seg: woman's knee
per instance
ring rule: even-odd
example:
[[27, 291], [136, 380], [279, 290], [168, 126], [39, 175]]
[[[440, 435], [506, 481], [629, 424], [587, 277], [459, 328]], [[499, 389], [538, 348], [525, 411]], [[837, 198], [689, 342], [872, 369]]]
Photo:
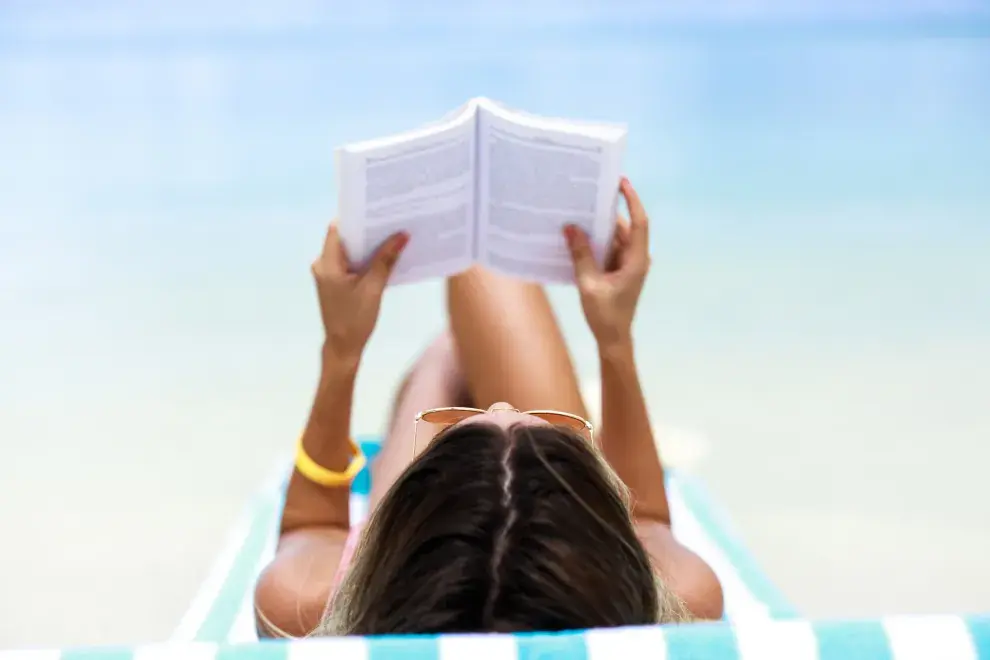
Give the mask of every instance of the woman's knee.
[[411, 461], [416, 451], [416, 442], [414, 422], [417, 413], [430, 408], [473, 405], [466, 379], [460, 367], [451, 334], [445, 331], [429, 344], [416, 362], [403, 377], [394, 397], [382, 449], [371, 465], [372, 477], [372, 505], [377, 503], [391, 484]]
[[398, 416], [408, 412], [410, 404], [420, 410], [419, 406], [438, 407], [457, 405], [470, 405], [470, 395], [465, 375], [461, 366], [453, 336], [449, 329], [445, 329], [425, 348], [416, 361], [404, 374], [397, 389], [393, 402], [389, 429], [393, 428]]

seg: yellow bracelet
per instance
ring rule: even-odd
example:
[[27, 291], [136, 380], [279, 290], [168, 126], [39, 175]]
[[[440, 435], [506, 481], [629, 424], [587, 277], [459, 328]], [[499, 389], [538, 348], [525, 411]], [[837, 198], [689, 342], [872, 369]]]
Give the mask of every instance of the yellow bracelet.
[[306, 452], [303, 446], [303, 439], [300, 437], [295, 460], [295, 468], [302, 476], [312, 482], [325, 487], [338, 487], [350, 484], [356, 475], [365, 467], [367, 460], [359, 445], [353, 439], [349, 440], [354, 454], [347, 468], [343, 472], [332, 471], [317, 464]]

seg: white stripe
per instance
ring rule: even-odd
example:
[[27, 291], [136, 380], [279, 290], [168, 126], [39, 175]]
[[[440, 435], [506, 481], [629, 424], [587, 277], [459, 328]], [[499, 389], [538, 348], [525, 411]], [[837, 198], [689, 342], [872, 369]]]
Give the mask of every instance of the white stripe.
[[367, 517], [369, 505], [369, 499], [366, 495], [352, 494], [350, 498], [349, 507], [351, 526], [355, 525], [364, 521]]
[[47, 649], [17, 650], [4, 650], [0, 649], [0, 660], [59, 660], [62, 651]]
[[238, 607], [238, 611], [230, 629], [224, 637], [225, 641], [229, 644], [237, 644], [257, 641], [257, 633], [254, 606], [254, 589], [247, 589]]
[[723, 589], [726, 614], [734, 623], [752, 620], [764, 621], [770, 618], [767, 606], [758, 600], [746, 586], [736, 568], [721, 549], [710, 537], [684, 502], [676, 477], [670, 480], [667, 490], [668, 498], [675, 537], [705, 560], [718, 576]]
[[241, 551], [250, 530], [254, 512], [242, 516], [229, 535], [221, 553], [211, 568], [206, 578], [170, 639], [177, 642], [185, 642], [192, 641], [206, 618], [224, 584], [231, 569]]
[[239, 643], [257, 641], [254, 605], [254, 585], [261, 572], [274, 556], [279, 534], [278, 524], [273, 521], [260, 554], [251, 574], [251, 578], [244, 588], [244, 592], [239, 606], [237, 615], [225, 638], [228, 643]]
[[817, 639], [811, 623], [806, 621], [787, 621], [765, 622], [751, 621], [734, 626], [740, 660], [758, 659], [763, 660], [818, 660], [819, 656]]
[[367, 660], [369, 656], [369, 645], [366, 639], [358, 637], [312, 638], [311, 639], [287, 642], [288, 649], [287, 660], [325, 660], [329, 659], [338, 660]]
[[587, 631], [584, 636], [588, 660], [634, 660], [640, 658], [648, 658], [652, 660], [666, 660], [667, 652], [663, 629], [657, 625], [648, 627], [597, 629]]
[[941, 660], [975, 660], [977, 656], [975, 646], [965, 621], [957, 616], [915, 616], [887, 617], [882, 620], [890, 645], [893, 657], [897, 660], [930, 660], [934, 658]]
[[446, 635], [438, 638], [438, 655], [440, 660], [515, 660], [518, 656], [518, 651], [515, 639], [510, 635]]
[[192, 641], [208, 615], [234, 564], [242, 549], [251, 527], [260, 509], [268, 505], [270, 497], [277, 496], [286, 472], [285, 462], [279, 461], [277, 469], [264, 480], [261, 497], [253, 501], [250, 508], [242, 514], [229, 534], [221, 552], [171, 637], [169, 641]]
[[198, 643], [172, 643], [138, 646], [134, 648], [133, 660], [213, 660], [217, 652], [217, 644], [200, 642]]
[[[256, 578], [267, 564], [274, 556], [278, 540], [278, 526], [274, 523], [265, 542], [264, 549], [252, 574], [252, 578], [246, 589], [241, 601], [236, 619], [226, 637], [228, 643], [240, 643], [257, 641], [254, 606], [254, 593], [253, 588]], [[351, 495], [350, 506], [352, 520], [359, 522], [363, 520], [366, 515], [367, 505], [367, 497], [362, 495]]]

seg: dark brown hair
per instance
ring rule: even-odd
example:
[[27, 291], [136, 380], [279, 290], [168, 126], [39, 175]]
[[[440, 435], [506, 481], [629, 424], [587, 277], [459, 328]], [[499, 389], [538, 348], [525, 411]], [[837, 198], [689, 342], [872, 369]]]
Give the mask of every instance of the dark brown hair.
[[397, 480], [370, 518], [346, 578], [332, 601], [330, 613], [316, 634], [382, 634], [543, 631], [644, 624], [684, 618], [684, 608], [659, 584], [649, 557], [635, 534], [624, 489], [590, 443], [566, 429], [544, 426], [513, 425], [509, 429], [480, 423], [455, 426], [440, 434]]

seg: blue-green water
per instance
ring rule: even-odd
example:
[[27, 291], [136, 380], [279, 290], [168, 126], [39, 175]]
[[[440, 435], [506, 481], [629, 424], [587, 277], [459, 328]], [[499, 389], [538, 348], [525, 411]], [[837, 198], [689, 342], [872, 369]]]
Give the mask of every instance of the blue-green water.
[[[812, 20], [768, 3], [740, 16], [641, 3], [506, 3], [412, 11], [379, 1], [360, 11], [299, 2], [265, 10], [251, 4], [208, 8], [181, 1], [166, 9], [104, 2], [79, 10], [16, 1], [0, 8], [0, 519], [6, 541], [0, 553], [0, 645], [162, 639], [176, 622], [236, 512], [279, 453], [289, 448], [304, 419], [315, 375], [319, 329], [307, 268], [335, 206], [333, 146], [415, 126], [480, 93], [532, 112], [630, 123], [627, 169], [653, 214], [655, 267], [639, 320], [641, 369], [658, 425], [675, 429], [668, 452], [705, 476], [775, 579], [811, 614], [830, 615], [985, 608], [990, 502], [983, 478], [990, 450], [990, 22], [981, 5], [961, 3], [935, 10], [890, 8], [872, 20], [829, 17], [824, 4]], [[443, 320], [438, 283], [391, 291], [359, 385], [358, 424], [375, 429], [396, 377]], [[595, 359], [571, 290], [552, 292], [583, 375], [593, 383]]]

